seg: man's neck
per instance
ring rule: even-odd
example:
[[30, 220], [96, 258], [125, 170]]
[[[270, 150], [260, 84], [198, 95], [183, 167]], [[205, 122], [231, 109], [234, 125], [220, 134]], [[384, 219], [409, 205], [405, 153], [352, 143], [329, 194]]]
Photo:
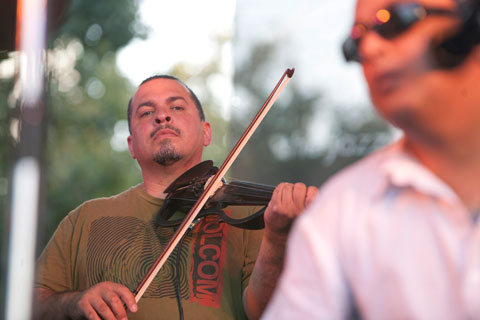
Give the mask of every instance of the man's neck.
[[451, 187], [456, 193], [470, 212], [475, 212], [480, 208], [480, 139], [473, 138], [469, 141], [446, 143], [439, 146], [434, 146], [418, 143], [412, 139], [406, 138], [406, 147], [416, 155], [421, 162]]
[[186, 171], [198, 163], [184, 163], [180, 162], [167, 166], [160, 165], [158, 164], [154, 164], [145, 168], [144, 166], [142, 169], [143, 182], [142, 186], [147, 193], [154, 197], [159, 198], [165, 198], [166, 194], [165, 195], [164, 191], [167, 187], [181, 175]]

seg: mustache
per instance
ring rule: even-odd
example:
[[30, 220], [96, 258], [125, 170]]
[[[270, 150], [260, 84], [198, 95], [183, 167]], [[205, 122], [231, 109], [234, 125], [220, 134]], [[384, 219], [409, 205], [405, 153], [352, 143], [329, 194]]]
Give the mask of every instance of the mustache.
[[160, 126], [155, 129], [150, 135], [151, 139], [159, 130], [168, 129], [173, 130], [178, 136], [179, 134], [180, 136], [181, 132], [179, 129], [172, 126], [168, 124], [165, 125], [161, 126]]

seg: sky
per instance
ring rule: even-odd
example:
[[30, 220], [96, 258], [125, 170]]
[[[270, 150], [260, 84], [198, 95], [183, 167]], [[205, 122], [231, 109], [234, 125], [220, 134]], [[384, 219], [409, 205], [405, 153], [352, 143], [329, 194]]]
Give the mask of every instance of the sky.
[[[230, 110], [240, 103], [245, 105], [248, 101], [240, 101], [232, 83], [235, 67], [245, 62], [252, 46], [262, 42], [275, 42], [278, 46], [276, 57], [269, 62], [270, 66], [263, 80], [266, 87], [273, 86], [278, 80], [286, 68], [295, 67], [294, 80], [304, 93], [319, 92], [322, 96], [322, 104], [328, 106], [315, 114], [310, 130], [314, 131], [309, 142], [314, 150], [323, 149], [330, 138], [329, 133], [328, 109], [343, 108], [350, 109], [360, 114], [366, 110], [371, 111], [371, 105], [359, 65], [344, 62], [341, 52], [341, 44], [349, 32], [353, 16], [354, 0], [208, 0], [180, 0], [172, 1], [142, 0], [140, 8], [141, 21], [151, 29], [147, 40], [135, 40], [119, 52], [117, 61], [121, 72], [136, 85], [153, 74], [166, 73], [178, 62], [184, 62], [195, 68], [212, 59], [215, 48], [213, 38], [219, 35], [230, 36], [233, 42], [222, 51], [223, 76], [212, 82], [213, 92], [217, 92], [227, 118]], [[198, 88], [192, 87], [197, 93]]]
[[[200, 1], [190, 0], [162, 1], [154, 0], [142, 0], [140, 8], [141, 21], [151, 29], [148, 40], [135, 40], [119, 52], [118, 61], [120, 69], [135, 85], [154, 73], [166, 73], [176, 63], [182, 61], [195, 66], [208, 61], [214, 54], [213, 38], [217, 35], [233, 35], [235, 52], [231, 51], [224, 53], [236, 62], [241, 61], [243, 53], [254, 43], [272, 40], [287, 44], [282, 49], [284, 57], [279, 57], [279, 70], [271, 77], [275, 77], [292, 64], [300, 75], [302, 86], [309, 90], [321, 87], [333, 104], [353, 104], [359, 101], [367, 103], [366, 89], [358, 66], [345, 64], [340, 51], [341, 42], [348, 32], [353, 14], [353, 0], [284, 0], [280, 2], [273, 0], [204, 0]], [[229, 73], [229, 68], [225, 66], [225, 72]]]
[[190, 0], [161, 1], [156, 0], [141, 0], [140, 15], [142, 22], [150, 28], [149, 38], [145, 40], [136, 39], [118, 53], [118, 63], [121, 71], [136, 85], [146, 78], [156, 73], [164, 73], [169, 71], [172, 66], [181, 61], [194, 65], [201, 65], [210, 60], [214, 52], [213, 37], [218, 34], [231, 34], [233, 26], [235, 7], [235, 0], [204, 0], [200, 1]]

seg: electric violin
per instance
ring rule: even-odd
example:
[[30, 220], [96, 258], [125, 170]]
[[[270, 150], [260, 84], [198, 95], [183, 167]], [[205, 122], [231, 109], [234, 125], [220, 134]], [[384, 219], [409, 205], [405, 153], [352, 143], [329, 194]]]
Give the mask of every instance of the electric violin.
[[[219, 217], [221, 221], [233, 226], [245, 229], [255, 230], [264, 228], [263, 214], [272, 196], [275, 187], [251, 182], [238, 180], [227, 183], [223, 179], [223, 184], [207, 202], [198, 214], [196, 220], [207, 215], [215, 215]], [[174, 181], [170, 186], [165, 189], [166, 197], [157, 217], [157, 223], [163, 227], [174, 227], [180, 225], [184, 217], [177, 219], [171, 219], [176, 212], [187, 214], [198, 198], [204, 190], [205, 183], [218, 171], [211, 160], [206, 160], [191, 168]], [[243, 218], [233, 218], [226, 214], [223, 210], [226, 206], [265, 206], [253, 214]]]

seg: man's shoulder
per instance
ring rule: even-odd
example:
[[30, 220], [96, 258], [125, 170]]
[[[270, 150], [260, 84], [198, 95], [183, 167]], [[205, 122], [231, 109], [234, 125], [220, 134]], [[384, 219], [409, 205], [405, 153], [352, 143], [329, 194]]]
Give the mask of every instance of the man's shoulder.
[[130, 199], [135, 197], [138, 196], [137, 189], [140, 187], [136, 186], [133, 186], [117, 194], [112, 195], [108, 196], [100, 197], [88, 200], [84, 202], [80, 205], [80, 207], [91, 206], [109, 206], [117, 202], [121, 202], [130, 200]]
[[356, 162], [346, 167], [337, 173], [321, 186], [318, 195], [309, 207], [306, 214], [302, 217], [303, 223], [307, 228], [321, 224], [330, 225], [338, 223], [342, 220], [347, 221], [354, 221], [351, 219], [343, 219], [346, 217], [350, 217], [363, 210], [368, 211], [385, 189], [388, 179], [383, 169], [384, 163], [386, 163], [398, 154], [398, 147], [397, 143], [393, 143], [376, 151]]
[[398, 154], [399, 144], [396, 142], [388, 145], [374, 152], [352, 164], [344, 168], [334, 175], [326, 182], [324, 187], [332, 188], [341, 187], [345, 185], [352, 187], [370, 185], [376, 182], [384, 180], [383, 165], [387, 161]]
[[139, 186], [130, 187], [130, 188], [119, 193], [114, 195], [96, 198], [85, 201], [69, 213], [68, 218], [76, 220], [82, 217], [96, 216], [103, 215], [109, 215], [113, 212], [117, 212], [120, 213], [131, 204], [141, 198], [140, 194], [138, 190]]

